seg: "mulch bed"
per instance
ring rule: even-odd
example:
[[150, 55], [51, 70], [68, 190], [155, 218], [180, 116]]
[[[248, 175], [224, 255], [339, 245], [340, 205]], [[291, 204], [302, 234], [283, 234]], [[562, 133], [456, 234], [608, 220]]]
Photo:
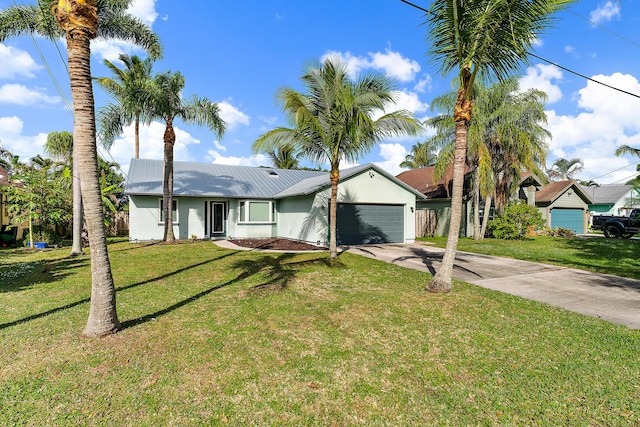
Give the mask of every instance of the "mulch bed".
[[280, 238], [268, 238], [264, 239], [230, 239], [231, 242], [239, 246], [257, 249], [264, 249], [288, 251], [301, 251], [326, 250], [326, 248], [317, 246], [310, 244], [293, 240]]

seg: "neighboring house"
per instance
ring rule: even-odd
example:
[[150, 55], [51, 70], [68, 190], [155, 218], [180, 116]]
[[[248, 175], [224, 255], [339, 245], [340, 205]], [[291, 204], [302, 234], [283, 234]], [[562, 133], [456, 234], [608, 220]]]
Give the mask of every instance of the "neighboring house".
[[[427, 228], [433, 229], [435, 235], [442, 236], [446, 236], [448, 232], [451, 209], [452, 171], [452, 167], [447, 171], [442, 179], [436, 181], [434, 177], [435, 167], [430, 167], [414, 169], [405, 171], [397, 175], [397, 179], [403, 182], [423, 195], [423, 199], [418, 198], [416, 202], [416, 208], [420, 210], [426, 210], [432, 214], [427, 217], [435, 220], [435, 226], [432, 225]], [[465, 180], [463, 198], [463, 204], [462, 221], [460, 231], [461, 237], [473, 234], [472, 199], [470, 192], [470, 183], [471, 177], [470, 170], [467, 166], [465, 170]]]
[[633, 208], [640, 207], [640, 191], [631, 185], [617, 184], [605, 184], [598, 186], [582, 187], [585, 193], [589, 195], [593, 201], [588, 208], [592, 215], [628, 215]]
[[592, 201], [591, 197], [585, 192], [583, 187], [574, 180], [566, 180], [564, 181], [552, 182], [544, 186], [540, 187], [531, 186], [524, 188], [527, 200], [530, 205], [535, 205], [540, 211], [548, 227], [553, 228], [564, 228], [569, 229], [579, 234], [587, 233], [589, 216], [588, 208]]
[[[328, 221], [330, 190], [329, 174], [324, 172], [181, 162], [174, 162], [173, 226], [176, 237], [180, 239], [199, 238], [260, 238], [277, 237], [293, 239], [323, 246], [328, 244]], [[414, 214], [416, 199], [424, 198], [421, 194], [373, 164], [368, 164], [341, 171], [338, 199], [338, 244], [361, 244], [390, 242], [409, 243], [415, 240]], [[125, 192], [130, 198], [130, 241], [162, 240], [163, 236], [162, 193], [163, 160], [132, 159], [125, 185]]]
[[[511, 199], [527, 200], [528, 204], [535, 205], [539, 209], [548, 226], [552, 228], [560, 227], [570, 229], [577, 233], [585, 233], [588, 225], [588, 207], [592, 200], [576, 181], [561, 181], [544, 185], [538, 177], [528, 172], [523, 172], [520, 177], [521, 181]], [[434, 181], [434, 167], [404, 171], [396, 177], [423, 194], [428, 199], [417, 201], [417, 208], [433, 211], [436, 219], [435, 235], [446, 236], [448, 231], [451, 205], [451, 200], [450, 196], [452, 181], [450, 174], [445, 179]], [[463, 196], [463, 211], [460, 235], [464, 237], [473, 235], [473, 213], [471, 189], [471, 174], [468, 169], [465, 176], [465, 188]]]

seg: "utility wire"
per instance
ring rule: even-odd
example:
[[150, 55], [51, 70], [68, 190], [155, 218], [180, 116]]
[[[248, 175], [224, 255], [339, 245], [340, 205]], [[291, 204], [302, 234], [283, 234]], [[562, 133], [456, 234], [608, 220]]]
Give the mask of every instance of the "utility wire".
[[[528, 52], [528, 55], [545, 62], [555, 66], [572, 74], [576, 75], [587, 80], [604, 86], [609, 88], [620, 92], [640, 99], [640, 95], [621, 89], [599, 81], [560, 65], [556, 63], [541, 57], [532, 53]], [[431, 14], [430, 11], [415, 4], [407, 0], [399, 0], [402, 2], [426, 13], [427, 14]]]
[[581, 15], [574, 11], [567, 9], [568, 12], [572, 14], [594, 26], [628, 43], [637, 47], [640, 47], [640, 43], [638, 43], [609, 29], [599, 24], [592, 20]]

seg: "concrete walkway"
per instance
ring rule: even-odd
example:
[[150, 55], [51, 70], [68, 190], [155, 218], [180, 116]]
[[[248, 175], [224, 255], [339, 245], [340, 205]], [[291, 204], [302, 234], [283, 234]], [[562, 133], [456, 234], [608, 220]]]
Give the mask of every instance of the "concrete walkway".
[[[457, 252], [453, 275], [455, 279], [491, 289], [546, 303], [636, 329], [640, 329], [640, 280], [628, 279], [615, 276], [588, 272], [582, 270], [463, 252]], [[348, 252], [435, 274], [445, 250], [418, 243], [409, 245], [392, 244], [357, 246], [349, 248]]]

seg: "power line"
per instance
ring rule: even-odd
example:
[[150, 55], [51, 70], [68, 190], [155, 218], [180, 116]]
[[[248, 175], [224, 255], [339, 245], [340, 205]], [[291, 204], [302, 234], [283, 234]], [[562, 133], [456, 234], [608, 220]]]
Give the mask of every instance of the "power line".
[[607, 28], [599, 24], [592, 20], [581, 15], [574, 11], [568, 9], [567, 11], [572, 14], [584, 20], [590, 24], [628, 43], [637, 47], [640, 47], [640, 43], [638, 43]]
[[[605, 83], [599, 81], [560, 65], [556, 63], [541, 57], [532, 53], [528, 52], [528, 55], [540, 60], [546, 62], [559, 68], [563, 70], [592, 82], [602, 85], [606, 87], [620, 92], [640, 99], [640, 95], [627, 91]], [[400, 1], [424, 12], [427, 14], [432, 14], [429, 10], [423, 8], [407, 0], [400, 0]]]
[[594, 180], [611, 174], [615, 172], [619, 171], [628, 167], [636, 165], [634, 164], [636, 163], [631, 163], [619, 168], [596, 177], [592, 178]]

